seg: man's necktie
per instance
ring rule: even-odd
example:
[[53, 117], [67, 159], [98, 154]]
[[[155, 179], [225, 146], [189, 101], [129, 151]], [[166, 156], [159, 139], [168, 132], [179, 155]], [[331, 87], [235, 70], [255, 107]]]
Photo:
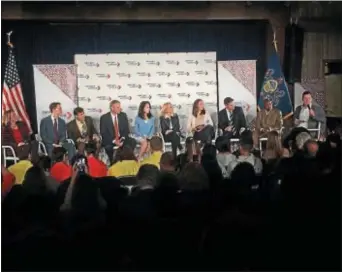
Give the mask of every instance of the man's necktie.
[[236, 132], [236, 129], [234, 125], [233, 118], [234, 117], [233, 112], [230, 112], [230, 126], [232, 126], [232, 132], [235, 136]]
[[87, 135], [87, 129], [86, 124], [83, 120], [82, 125], [82, 137], [86, 137]]
[[57, 122], [56, 118], [54, 118], [53, 124], [54, 140], [55, 143], [59, 143], [58, 131]]
[[114, 119], [114, 123], [115, 137], [115, 141], [119, 141], [119, 129], [117, 116], [115, 116]]

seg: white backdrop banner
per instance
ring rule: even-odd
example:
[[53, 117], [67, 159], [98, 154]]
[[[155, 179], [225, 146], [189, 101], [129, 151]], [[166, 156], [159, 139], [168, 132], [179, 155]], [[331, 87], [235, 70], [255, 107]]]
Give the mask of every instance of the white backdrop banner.
[[49, 115], [50, 115], [49, 106], [51, 102], [60, 102], [62, 106], [63, 114], [62, 118], [67, 122], [73, 118], [73, 111], [77, 104], [76, 65], [33, 65], [35, 89], [37, 118], [38, 130], [39, 132], [39, 128], [41, 119]]
[[192, 105], [195, 99], [200, 98], [204, 100], [208, 110], [216, 120], [217, 108], [216, 52], [200, 52], [198, 53], [152, 53], [130, 54], [109, 54], [75, 55], [75, 62], [77, 66], [78, 88], [78, 97], [79, 105], [85, 109], [86, 113], [94, 118], [95, 123], [98, 128], [100, 116], [109, 111], [109, 101], [116, 99], [120, 101], [124, 112], [126, 112], [133, 127], [139, 104], [144, 99], [151, 102], [153, 116], [159, 116], [161, 105], [166, 102], [171, 102], [180, 118], [181, 126], [185, 129], [188, 116], [191, 111]]
[[257, 114], [256, 82], [256, 60], [239, 60], [235, 61], [218, 61], [218, 78], [219, 86], [218, 90], [219, 104], [219, 110], [225, 107], [223, 103], [224, 98], [229, 97], [233, 98], [235, 102], [236, 106], [241, 106], [244, 111], [248, 125], [252, 126]]

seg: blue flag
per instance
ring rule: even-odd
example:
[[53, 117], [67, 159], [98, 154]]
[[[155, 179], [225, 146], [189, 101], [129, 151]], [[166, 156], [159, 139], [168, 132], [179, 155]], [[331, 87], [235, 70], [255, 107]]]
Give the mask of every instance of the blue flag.
[[282, 113], [283, 116], [285, 116], [293, 113], [293, 109], [291, 100], [288, 89], [282, 70], [279, 57], [276, 51], [274, 50], [268, 59], [267, 70], [265, 74], [263, 83], [259, 98], [258, 106], [261, 110], [264, 107], [263, 102], [266, 98], [272, 101], [273, 107], [279, 109]]

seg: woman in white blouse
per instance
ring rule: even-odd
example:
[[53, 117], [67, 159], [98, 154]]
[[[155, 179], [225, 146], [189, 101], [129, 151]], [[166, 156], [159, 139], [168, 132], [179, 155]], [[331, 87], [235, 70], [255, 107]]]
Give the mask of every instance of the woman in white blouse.
[[210, 116], [209, 112], [206, 111], [204, 107], [204, 103], [202, 99], [198, 99], [194, 101], [193, 106], [192, 113], [189, 117], [187, 126], [188, 132], [194, 133], [193, 134], [193, 136], [196, 141], [200, 141], [203, 143], [211, 143], [215, 135], [213, 124], [213, 122]]

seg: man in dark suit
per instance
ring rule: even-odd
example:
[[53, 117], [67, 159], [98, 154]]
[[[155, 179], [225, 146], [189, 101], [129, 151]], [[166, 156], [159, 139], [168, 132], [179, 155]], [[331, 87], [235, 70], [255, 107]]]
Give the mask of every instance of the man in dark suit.
[[62, 110], [61, 103], [57, 102], [52, 102], [49, 107], [51, 114], [41, 120], [40, 125], [40, 135], [42, 140], [46, 147], [48, 155], [51, 157], [53, 148], [55, 147], [62, 146], [67, 150], [70, 160], [74, 156], [75, 152], [75, 147], [71, 144], [66, 141], [66, 124], [64, 120], [59, 116], [62, 114]]
[[121, 105], [118, 100], [114, 100], [110, 102], [110, 112], [107, 113], [101, 116], [100, 121], [100, 133], [102, 137], [102, 144], [110, 160], [113, 161], [113, 150], [114, 146], [120, 147], [124, 145], [130, 146], [133, 150], [136, 145], [135, 139], [129, 137], [130, 131], [128, 118], [126, 114], [121, 111]]
[[87, 143], [90, 140], [99, 141], [99, 137], [96, 135], [98, 134], [96, 130], [93, 121], [94, 120], [90, 117], [85, 115], [84, 110], [83, 108], [79, 107], [78, 107], [74, 109], [74, 113], [75, 119], [71, 121], [67, 124], [67, 130], [68, 138], [72, 139], [77, 147], [79, 142], [83, 142]]
[[223, 100], [225, 101], [224, 102], [225, 108], [221, 110], [218, 114], [218, 127], [223, 131], [223, 135], [224, 137], [233, 138], [237, 138], [239, 137], [241, 132], [246, 129], [247, 125], [246, 124], [246, 120], [243, 111], [241, 107], [235, 107], [234, 101], [232, 98], [228, 97]]

